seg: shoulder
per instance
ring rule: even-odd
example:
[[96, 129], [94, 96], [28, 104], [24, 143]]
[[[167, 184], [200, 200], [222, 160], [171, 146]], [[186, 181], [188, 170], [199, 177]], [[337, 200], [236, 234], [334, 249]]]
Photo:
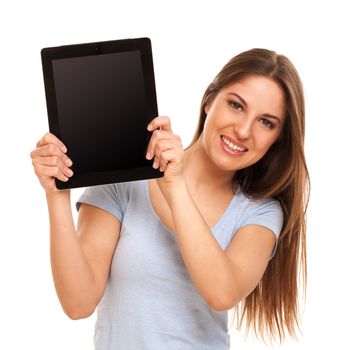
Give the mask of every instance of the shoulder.
[[272, 198], [264, 198], [260, 199], [252, 198], [248, 196], [242, 192], [239, 192], [239, 203], [240, 209], [239, 228], [248, 224], [254, 224], [264, 226], [268, 228], [274, 232], [277, 238], [278, 237], [282, 228], [283, 224], [283, 211], [281, 206], [279, 202]]
[[282, 208], [280, 204], [276, 199], [270, 198], [254, 198], [250, 197], [242, 192], [240, 192], [241, 202], [246, 212], [247, 212], [259, 211], [260, 214], [267, 211], [275, 211], [282, 212]]
[[115, 215], [118, 219], [122, 218], [125, 211], [131, 198], [135, 196], [137, 201], [138, 196], [142, 195], [142, 189], [144, 185], [143, 181], [137, 181], [133, 182], [126, 182], [107, 184], [99, 185], [95, 186], [87, 187], [79, 198], [76, 203], [76, 209], [79, 210], [81, 204], [84, 203], [92, 205], [103, 209]]
[[145, 180], [140, 180], [142, 181], [137, 181], [125, 182], [106, 184], [88, 187], [84, 189], [83, 196], [86, 197], [102, 197], [100, 198], [107, 197], [117, 199], [117, 198], [122, 199], [128, 199], [133, 192], [141, 190], [143, 188]]

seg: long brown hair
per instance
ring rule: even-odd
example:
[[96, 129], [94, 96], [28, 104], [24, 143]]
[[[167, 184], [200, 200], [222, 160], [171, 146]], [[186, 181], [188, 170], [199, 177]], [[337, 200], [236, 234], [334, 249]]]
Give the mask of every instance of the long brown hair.
[[286, 118], [281, 134], [262, 159], [247, 168], [237, 171], [232, 180], [239, 185], [242, 191], [251, 198], [264, 198], [269, 197], [278, 200], [283, 210], [284, 221], [276, 253], [270, 261], [262, 278], [254, 290], [234, 309], [239, 330], [245, 320], [247, 334], [251, 327], [256, 335], [265, 341], [267, 335], [270, 341], [277, 340], [281, 343], [286, 339], [286, 330], [291, 337], [296, 338], [296, 328], [300, 329], [300, 311], [298, 293], [302, 286], [304, 298], [306, 293], [307, 270], [306, 253], [306, 211], [309, 195], [309, 177], [304, 152], [305, 114], [303, 86], [298, 73], [289, 58], [266, 49], [252, 49], [241, 53], [234, 57], [225, 65], [205, 91], [200, 108], [200, 117], [196, 132], [190, 146], [196, 142], [202, 133], [206, 118], [205, 105], [214, 99], [218, 92], [224, 87], [248, 76], [256, 75], [268, 77], [278, 83], [282, 88], [285, 94]]

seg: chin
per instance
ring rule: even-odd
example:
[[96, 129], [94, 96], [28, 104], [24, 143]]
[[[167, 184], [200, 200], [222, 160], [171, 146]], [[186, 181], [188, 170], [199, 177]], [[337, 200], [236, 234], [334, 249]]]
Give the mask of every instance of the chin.
[[234, 174], [237, 171], [241, 169], [245, 168], [245, 166], [236, 166], [231, 163], [232, 164], [227, 164], [227, 162], [223, 163], [218, 163], [214, 162], [214, 163], [218, 170], [222, 171], [223, 172], [229, 173], [230, 172]]

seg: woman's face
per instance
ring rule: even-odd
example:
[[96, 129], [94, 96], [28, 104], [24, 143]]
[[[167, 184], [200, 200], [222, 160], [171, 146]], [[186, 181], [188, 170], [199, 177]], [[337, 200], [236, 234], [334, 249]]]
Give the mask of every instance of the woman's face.
[[253, 75], [231, 84], [220, 90], [216, 96], [205, 108], [207, 116], [201, 138], [204, 147], [211, 160], [221, 169], [227, 171], [235, 171], [249, 166], [260, 160], [266, 153], [279, 136], [285, 119], [285, 101], [283, 89], [274, 81], [266, 77]]

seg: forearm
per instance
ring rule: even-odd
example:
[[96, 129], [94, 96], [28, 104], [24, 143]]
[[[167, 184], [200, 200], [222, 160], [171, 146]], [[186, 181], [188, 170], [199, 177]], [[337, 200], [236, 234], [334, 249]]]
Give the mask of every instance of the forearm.
[[171, 196], [168, 196], [168, 203], [171, 209], [175, 230], [176, 237], [186, 266], [191, 278], [198, 290], [209, 305], [216, 309], [221, 309], [232, 302], [234, 302], [237, 295], [237, 284], [235, 280], [235, 276], [234, 269], [231, 262], [216, 240], [211, 231], [191, 197], [185, 182], [177, 185]]
[[58, 192], [47, 196], [47, 201], [49, 213], [50, 225], [50, 249], [52, 273], [57, 294], [63, 308], [68, 315], [73, 318], [79, 318], [79, 315], [88, 315], [93, 311], [96, 301], [94, 277], [81, 248], [76, 231], [72, 214], [69, 192]]

